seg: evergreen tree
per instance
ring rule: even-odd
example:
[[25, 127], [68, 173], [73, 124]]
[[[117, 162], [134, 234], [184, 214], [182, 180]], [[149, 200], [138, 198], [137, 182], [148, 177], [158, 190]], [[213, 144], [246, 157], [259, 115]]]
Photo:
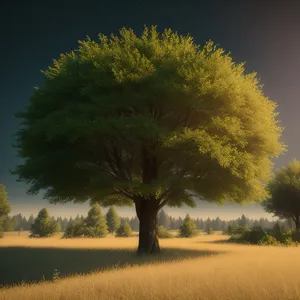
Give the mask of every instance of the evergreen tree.
[[20, 231], [22, 224], [23, 217], [22, 214], [18, 214], [14, 216], [14, 219], [16, 224], [15, 229], [16, 231]]
[[247, 226], [248, 225], [248, 221], [244, 214], [240, 217], [242, 218], [239, 220], [239, 225], [242, 226]]
[[108, 211], [106, 215], [106, 220], [108, 228], [109, 233], [113, 234], [114, 233], [115, 233], [118, 228], [119, 228], [121, 223], [119, 215], [117, 213], [115, 206], [111, 206]]
[[176, 221], [176, 229], [179, 229], [183, 223], [183, 219], [179, 216], [177, 220]]
[[214, 230], [217, 231], [221, 231], [222, 229], [222, 221], [218, 216], [215, 220], [215, 225]]
[[57, 216], [56, 221], [59, 225], [60, 231], [62, 232], [63, 231], [62, 224], [62, 218], [60, 217], [58, 217]]
[[76, 238], [83, 237], [85, 234], [85, 229], [84, 222], [80, 220], [75, 221], [72, 220], [67, 226], [65, 229], [64, 233], [63, 238]]
[[129, 223], [131, 227], [134, 231], [139, 231], [139, 220], [136, 216], [132, 218], [131, 219]]
[[31, 225], [29, 225], [29, 224], [25, 216], [24, 216], [21, 221], [19, 227], [20, 225], [20, 229], [18, 230], [25, 231], [29, 231], [31, 229]]
[[15, 230], [15, 219], [14, 219], [11, 217], [7, 216], [5, 220], [4, 221], [3, 226], [4, 232], [10, 232]]
[[132, 236], [132, 229], [128, 223], [129, 222], [122, 222], [118, 229], [117, 228], [116, 235], [118, 237], [128, 237]]
[[191, 237], [197, 235], [198, 232], [197, 231], [195, 223], [190, 217], [188, 213], [183, 221], [182, 225], [180, 226], [180, 230], [179, 235], [182, 237]]
[[176, 219], [170, 216], [170, 229], [172, 230], [176, 230], [177, 229], [176, 226]]
[[158, 225], [162, 225], [164, 228], [169, 229], [170, 229], [171, 224], [169, 215], [162, 209], [158, 215], [157, 225], [158, 223]]
[[31, 225], [34, 223], [35, 219], [33, 215], [31, 214], [28, 220], [28, 222], [30, 226], [31, 229]]
[[44, 207], [38, 214], [38, 215], [31, 227], [32, 237], [48, 237], [60, 231], [59, 224], [49, 216], [48, 210]]
[[62, 220], [61, 229], [63, 232], [67, 229], [67, 228], [69, 224], [69, 222], [67, 218], [66, 217]]
[[223, 220], [222, 223], [222, 229], [221, 229], [224, 233], [226, 231], [227, 227], [227, 222]]
[[283, 237], [282, 227], [281, 226], [279, 222], [276, 222], [272, 229], [272, 234], [278, 241], [282, 241]]
[[10, 210], [11, 209], [7, 199], [7, 194], [6, 189], [4, 185], [0, 184], [0, 237], [4, 236], [3, 235], [4, 228], [3, 227], [6, 219]]
[[205, 231], [206, 233], [209, 229], [210, 228], [212, 227], [212, 220], [209, 218], [207, 218], [205, 226]]
[[[108, 229], [105, 217], [101, 210], [101, 209], [98, 203], [92, 205], [88, 213], [88, 215], [84, 220], [84, 230], [85, 236], [90, 237], [104, 237], [108, 234]], [[78, 218], [77, 222], [80, 222], [80, 218]]]

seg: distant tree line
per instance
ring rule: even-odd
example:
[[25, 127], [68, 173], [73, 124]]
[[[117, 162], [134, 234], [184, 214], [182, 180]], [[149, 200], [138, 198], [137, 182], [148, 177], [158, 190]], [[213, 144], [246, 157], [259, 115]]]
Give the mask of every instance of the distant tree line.
[[[230, 225], [231, 227], [242, 226], [246, 226], [250, 228], [259, 226], [265, 229], [273, 228], [277, 221], [271, 221], [265, 218], [255, 219], [250, 219], [243, 215], [239, 218], [231, 220], [223, 220], [219, 217], [215, 218], [209, 218], [205, 219], [199, 218], [192, 218], [195, 223], [197, 230], [202, 230], [207, 232], [210, 228], [214, 231], [226, 231]], [[21, 214], [17, 214], [15, 215], [6, 217], [3, 226], [4, 231], [29, 231], [36, 218], [32, 215], [27, 218]], [[179, 230], [183, 223], [184, 218], [179, 217], [175, 218], [168, 214], [162, 209], [158, 215], [158, 219], [157, 221], [158, 225], [162, 226], [168, 230]], [[51, 218], [58, 223], [61, 232], [65, 232], [72, 222], [79, 223], [84, 221], [84, 215], [78, 215], [74, 218], [59, 217], [55, 218]], [[120, 217], [115, 227], [118, 228], [121, 223], [127, 222], [134, 232], [139, 230], [139, 221], [137, 217], [134, 217]], [[282, 221], [279, 221], [281, 225], [285, 229], [294, 229], [294, 222], [290, 219]], [[111, 233], [111, 229], [107, 230]]]

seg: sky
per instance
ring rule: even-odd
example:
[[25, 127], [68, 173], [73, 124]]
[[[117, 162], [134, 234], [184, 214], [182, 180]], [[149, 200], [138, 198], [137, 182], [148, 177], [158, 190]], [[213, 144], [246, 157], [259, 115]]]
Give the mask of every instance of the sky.
[[[42, 207], [48, 207], [51, 214], [57, 216], [73, 216], [77, 214], [85, 215], [88, 209], [88, 204], [79, 205], [71, 204], [49, 205], [42, 195], [30, 196], [26, 194], [27, 186], [23, 183], [17, 183], [15, 177], [8, 171], [22, 161], [16, 155], [16, 151], [12, 148], [13, 134], [16, 130], [18, 123], [13, 114], [21, 110], [28, 102], [34, 87], [42, 83], [43, 77], [41, 70], [45, 70], [59, 54], [78, 48], [78, 40], [85, 39], [86, 35], [96, 39], [98, 33], [115, 34], [124, 26], [133, 28], [139, 34], [145, 25], [157, 25], [159, 32], [169, 27], [181, 34], [190, 33], [197, 44], [203, 45], [209, 39], [213, 40], [221, 47], [230, 52], [235, 62], [246, 62], [246, 72], [257, 72], [263, 87], [264, 94], [277, 103], [280, 123], [285, 129], [281, 140], [288, 146], [288, 151], [275, 161], [275, 168], [281, 167], [294, 158], [300, 159], [300, 120], [299, 116], [300, 106], [300, 55], [300, 4], [296, 1], [166, 1], [113, 1], [38, 1], [34, 0], [30, 2], [18, 1], [2, 1], [0, 5], [0, 32], [1, 36], [0, 61], [0, 182], [6, 186], [9, 200], [12, 205], [12, 214], [21, 213], [25, 215], [36, 214]], [[184, 216], [187, 212], [193, 217], [214, 217], [219, 216], [224, 219], [238, 218], [242, 213], [251, 218], [272, 217], [263, 211], [259, 204], [243, 206], [229, 204], [222, 207], [204, 202], [198, 202], [197, 208], [165, 209], [174, 216]], [[134, 215], [134, 208], [118, 208], [119, 213], [124, 216]]]

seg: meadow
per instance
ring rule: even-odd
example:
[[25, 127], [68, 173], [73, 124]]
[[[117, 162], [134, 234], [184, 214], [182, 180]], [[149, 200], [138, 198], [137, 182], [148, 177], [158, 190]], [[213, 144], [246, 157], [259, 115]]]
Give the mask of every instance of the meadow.
[[133, 299], [182, 299], [186, 300], [197, 299], [234, 299], [238, 300], [257, 299], [271, 300], [276, 299], [289, 300], [300, 299], [300, 247], [270, 246], [251, 246], [227, 243], [228, 236], [216, 234], [212, 235], [203, 235], [193, 238], [183, 238], [161, 239], [162, 254], [151, 257], [136, 257], [135, 250], [138, 241], [136, 236], [131, 238], [117, 238], [110, 236], [100, 239], [62, 239], [58, 236], [50, 238], [31, 239], [27, 237], [27, 233], [23, 233], [19, 236], [15, 233], [7, 234], [0, 242], [0, 281], [2, 285], [0, 292], [0, 300], [41, 300], [46, 299], [57, 300], [86, 299], [90, 300]]

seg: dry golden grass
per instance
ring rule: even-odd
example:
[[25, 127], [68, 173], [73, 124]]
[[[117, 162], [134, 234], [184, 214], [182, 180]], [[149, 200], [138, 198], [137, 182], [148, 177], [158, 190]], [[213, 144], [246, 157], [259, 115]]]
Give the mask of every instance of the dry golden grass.
[[[300, 299], [300, 247], [289, 247], [251, 246], [215, 243], [216, 240], [226, 239], [228, 237], [217, 235], [211, 236], [202, 236], [190, 239], [171, 239], [161, 240], [161, 245], [166, 251], [162, 254], [164, 263], [154, 261], [150, 264], [141, 266], [135, 261], [131, 267], [67, 278], [58, 281], [19, 286], [0, 290], [0, 300], [39, 300], [48, 299], [55, 300], [86, 299], [90, 300], [133, 299], [178, 299], [195, 300], [234, 299], [239, 300], [256, 299], [273, 300], [277, 299], [284, 300]], [[45, 249], [56, 251], [78, 250], [82, 251], [92, 249], [106, 255], [104, 259], [114, 261], [110, 256], [121, 255], [121, 260], [134, 259], [133, 249], [137, 246], [137, 238], [116, 238], [94, 239], [62, 240], [57, 237], [46, 239], [29, 239], [24, 236], [8, 236], [0, 241], [0, 250], [17, 249], [23, 249], [39, 251]], [[193, 258], [180, 261], [167, 261], [171, 258], [180, 259], [184, 253], [190, 253]], [[219, 253], [223, 254], [208, 257], [202, 254]], [[85, 252], [86, 260], [88, 261], [89, 252]], [[74, 261], [74, 266], [83, 262]], [[32, 268], [38, 267], [32, 261]]]

